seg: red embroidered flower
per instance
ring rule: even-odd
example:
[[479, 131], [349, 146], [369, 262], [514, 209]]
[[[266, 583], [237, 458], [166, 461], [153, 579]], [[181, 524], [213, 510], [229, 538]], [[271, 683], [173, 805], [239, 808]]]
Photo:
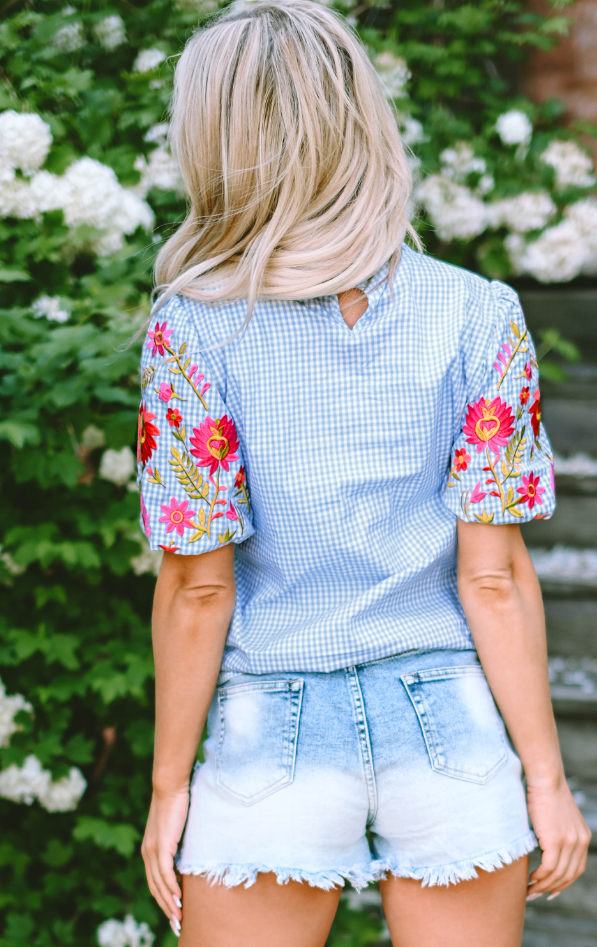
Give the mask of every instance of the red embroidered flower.
[[529, 400], [530, 394], [529, 388], [530, 387], [526, 386], [521, 389], [520, 396], [520, 402], [522, 406], [526, 405], [527, 401]]
[[144, 500], [142, 492], [140, 495], [140, 502], [141, 512], [143, 523], [144, 531], [148, 539], [151, 535], [150, 519]]
[[536, 475], [531, 471], [528, 477], [522, 475], [522, 487], [517, 488], [517, 492], [522, 495], [521, 503], [528, 503], [530, 509], [532, 509], [535, 503], [542, 505], [541, 494], [545, 493], [545, 488], [539, 486], [540, 477]]
[[168, 545], [163, 544], [159, 544], [159, 548], [165, 551], [168, 551], [174, 553], [178, 551], [180, 547], [175, 546], [172, 539]]
[[167, 321], [164, 321], [161, 327], [158, 320], [155, 325], [155, 329], [148, 332], [148, 338], [147, 347], [152, 349], [152, 357], [154, 357], [158, 351], [162, 357], [165, 353], [164, 346], [169, 344], [170, 338], [172, 331], [167, 329]]
[[534, 401], [529, 409], [529, 413], [531, 417], [531, 423], [533, 431], [535, 437], [538, 437], [540, 428], [541, 416], [540, 392], [538, 388], [534, 393], [533, 396]]
[[474, 488], [471, 496], [470, 503], [476, 504], [482, 501], [488, 494], [480, 489], [480, 480]]
[[512, 409], [497, 396], [493, 401], [482, 398], [473, 405], [469, 405], [465, 424], [463, 428], [464, 433], [468, 435], [466, 439], [468, 443], [477, 444], [477, 452], [482, 451], [485, 446], [498, 455], [500, 446], [506, 445], [514, 429]]
[[184, 528], [193, 528], [190, 520], [194, 516], [196, 511], [192, 510], [188, 510], [188, 499], [179, 504], [176, 498], [172, 497], [169, 505], [161, 505], [161, 509], [164, 515], [159, 518], [159, 522], [166, 523], [166, 533], [176, 530], [179, 536], [183, 535]]
[[160, 386], [158, 394], [161, 401], [168, 403], [173, 395], [172, 388], [167, 382], [162, 382]]
[[211, 476], [221, 465], [226, 472], [229, 468], [229, 463], [238, 459], [238, 455], [235, 453], [238, 447], [238, 439], [236, 429], [233, 421], [225, 415], [220, 419], [213, 419], [208, 416], [199, 428], [194, 428], [190, 442], [195, 446], [189, 453], [198, 458], [199, 466], [210, 466]]
[[179, 429], [182, 421], [182, 416], [178, 409], [170, 407], [166, 413], [166, 418], [168, 422], [171, 427], [173, 426]]
[[246, 482], [245, 470], [245, 466], [240, 466], [235, 478], [235, 488], [240, 489], [242, 485]]
[[456, 449], [454, 457], [454, 466], [457, 471], [467, 471], [467, 466], [471, 459], [465, 448]]
[[530, 361], [528, 361], [525, 366], [525, 374], [528, 381], [530, 381], [532, 377], [532, 370]]
[[231, 501], [228, 508], [225, 514], [227, 518], [234, 521], [238, 519], [238, 515]]
[[156, 415], [146, 410], [144, 403], [141, 403], [139, 411], [138, 424], [137, 459], [145, 465], [147, 461], [151, 458], [153, 450], [157, 449], [155, 438], [160, 435], [160, 431], [155, 425], [151, 423], [156, 417]]

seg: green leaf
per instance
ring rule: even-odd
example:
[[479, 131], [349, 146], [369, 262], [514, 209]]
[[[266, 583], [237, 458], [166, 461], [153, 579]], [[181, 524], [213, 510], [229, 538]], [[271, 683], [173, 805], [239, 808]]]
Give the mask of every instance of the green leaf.
[[0, 440], [7, 440], [13, 444], [19, 450], [26, 444], [36, 445], [40, 443], [40, 433], [38, 428], [32, 424], [10, 420], [0, 421]]
[[0, 267], [0, 282], [6, 283], [19, 282], [27, 282], [31, 280], [31, 275], [25, 271], [21, 269], [6, 267]]
[[80, 816], [72, 834], [76, 841], [91, 841], [101, 849], [113, 849], [125, 857], [130, 857], [134, 851], [141, 834], [133, 826], [126, 823], [114, 824], [101, 819], [88, 816]]

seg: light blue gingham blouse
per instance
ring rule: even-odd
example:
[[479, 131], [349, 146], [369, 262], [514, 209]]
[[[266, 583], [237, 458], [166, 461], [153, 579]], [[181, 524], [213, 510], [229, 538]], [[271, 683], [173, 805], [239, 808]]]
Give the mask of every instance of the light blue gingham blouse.
[[385, 267], [366, 286], [370, 306], [351, 331], [344, 322], [336, 296], [298, 302], [258, 301], [247, 330], [222, 346], [241, 327], [247, 311], [244, 301], [207, 306], [183, 297], [172, 297], [152, 318], [143, 353], [138, 455], [142, 524], [151, 546], [190, 556], [236, 542], [237, 602], [222, 663], [224, 672], [329, 671], [414, 649], [474, 647], [456, 587], [456, 521], [512, 523], [551, 516], [555, 505], [551, 449], [541, 421], [536, 355], [514, 290], [405, 248], [390, 286]]

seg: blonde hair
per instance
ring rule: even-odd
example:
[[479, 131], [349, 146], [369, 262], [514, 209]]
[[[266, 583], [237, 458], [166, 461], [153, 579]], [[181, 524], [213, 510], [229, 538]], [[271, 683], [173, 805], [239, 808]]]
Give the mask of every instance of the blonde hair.
[[247, 298], [249, 316], [256, 298], [303, 299], [342, 292], [373, 276], [390, 259], [390, 273], [399, 262], [401, 245], [407, 231], [417, 245], [419, 241], [406, 216], [411, 189], [410, 172], [394, 116], [380, 82], [360, 41], [338, 15], [310, 0], [266, 0], [238, 10], [233, 7], [199, 31], [189, 41], [177, 65], [170, 136], [190, 200], [189, 216], [158, 253], [155, 270], [161, 305], [176, 292], [203, 301]]

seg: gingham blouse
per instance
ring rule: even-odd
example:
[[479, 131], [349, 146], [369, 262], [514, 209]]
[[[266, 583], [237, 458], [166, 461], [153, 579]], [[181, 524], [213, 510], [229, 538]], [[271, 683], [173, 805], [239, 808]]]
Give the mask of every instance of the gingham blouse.
[[456, 519], [502, 524], [551, 516], [555, 505], [551, 449], [541, 422], [536, 355], [514, 290], [405, 248], [390, 287], [386, 267], [365, 286], [370, 306], [352, 330], [344, 323], [336, 296], [298, 302], [258, 301], [247, 330], [224, 345], [244, 322], [246, 302], [203, 305], [184, 297], [174, 297], [153, 316], [143, 352], [138, 458], [142, 524], [151, 546], [190, 556], [236, 542], [237, 602], [222, 663], [224, 672], [329, 671], [414, 649], [474, 647], [456, 587]]

